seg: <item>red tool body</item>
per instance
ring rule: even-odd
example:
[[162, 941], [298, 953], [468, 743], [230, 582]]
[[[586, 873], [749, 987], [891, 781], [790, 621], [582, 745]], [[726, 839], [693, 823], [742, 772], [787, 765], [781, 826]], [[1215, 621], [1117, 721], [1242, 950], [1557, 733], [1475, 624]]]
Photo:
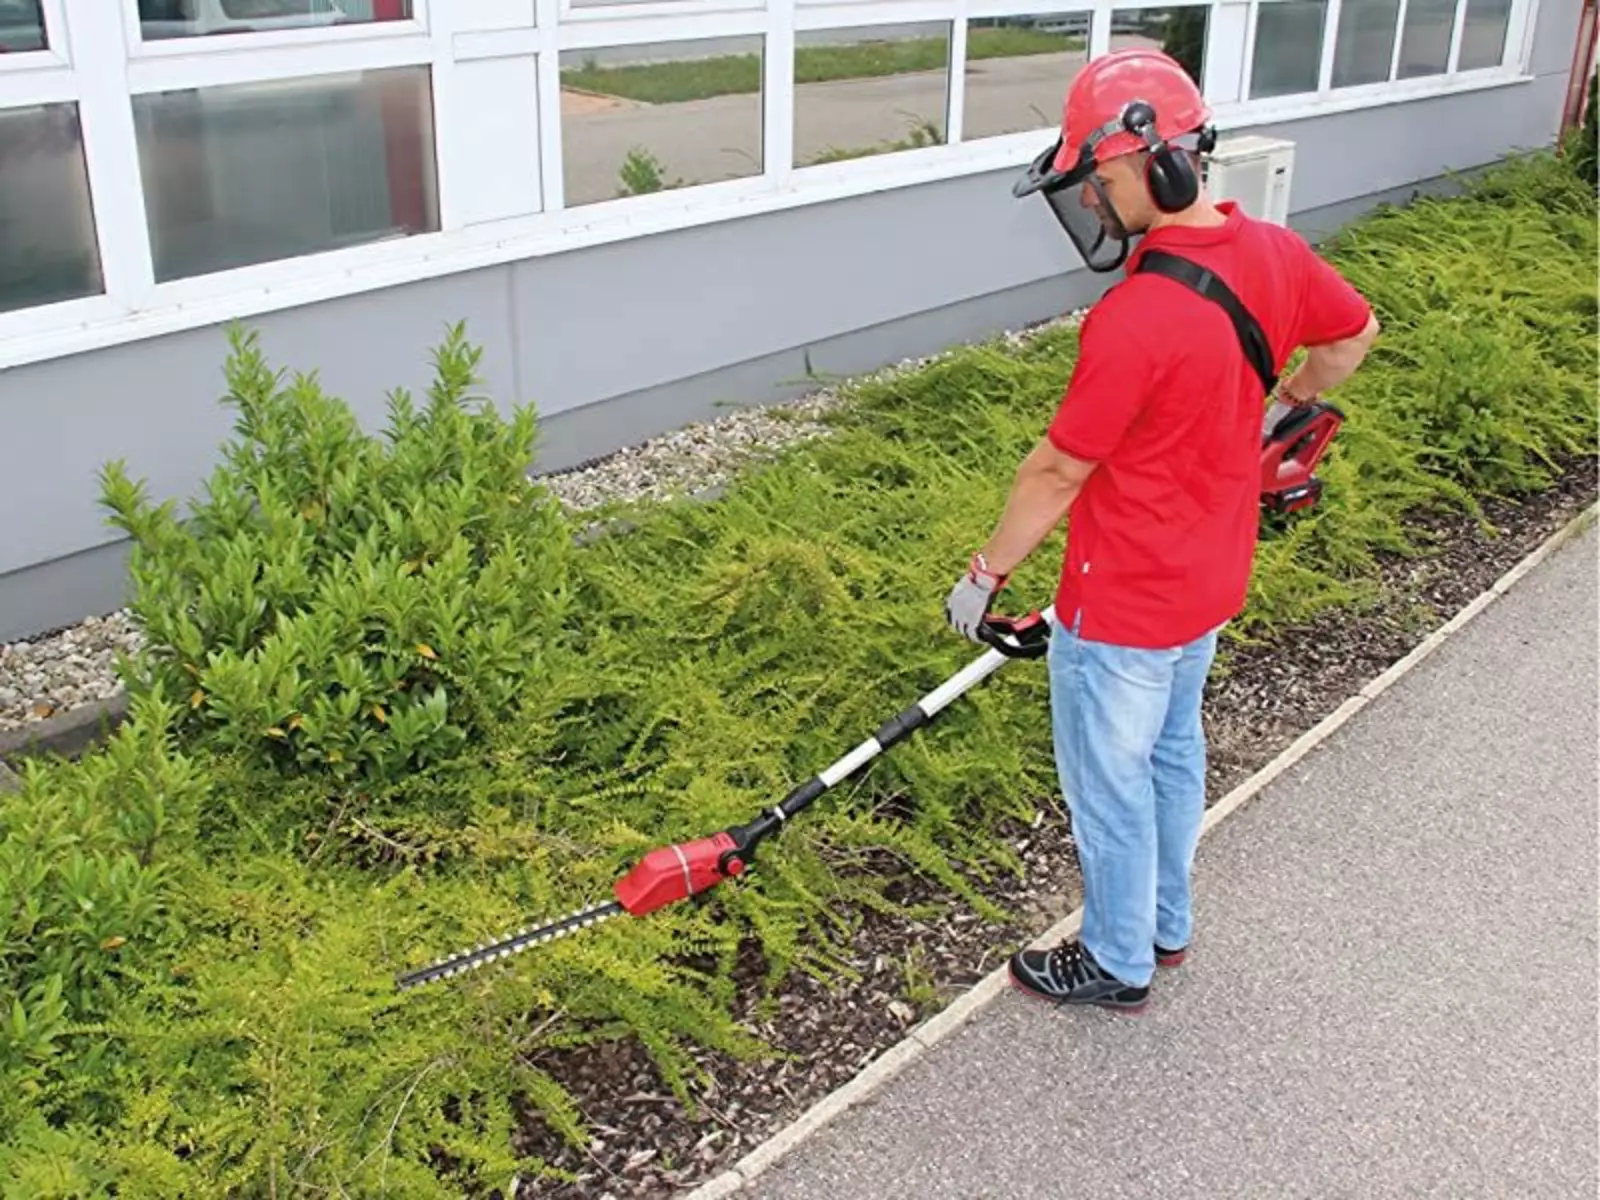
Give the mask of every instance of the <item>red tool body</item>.
[[1344, 413], [1325, 401], [1294, 407], [1276, 401], [1266, 412], [1263, 431], [1261, 496], [1262, 508], [1275, 513], [1295, 512], [1316, 504], [1322, 493], [1322, 483], [1314, 474], [1315, 469], [1344, 419]]

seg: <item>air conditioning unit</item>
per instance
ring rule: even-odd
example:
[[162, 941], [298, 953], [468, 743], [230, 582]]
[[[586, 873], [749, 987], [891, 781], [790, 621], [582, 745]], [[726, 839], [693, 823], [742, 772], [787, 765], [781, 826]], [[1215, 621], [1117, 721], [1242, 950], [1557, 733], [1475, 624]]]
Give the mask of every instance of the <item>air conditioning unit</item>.
[[1256, 135], [1244, 135], [1218, 142], [1205, 164], [1204, 174], [1212, 199], [1236, 201], [1241, 209], [1250, 216], [1282, 225], [1288, 224], [1295, 146], [1293, 141]]

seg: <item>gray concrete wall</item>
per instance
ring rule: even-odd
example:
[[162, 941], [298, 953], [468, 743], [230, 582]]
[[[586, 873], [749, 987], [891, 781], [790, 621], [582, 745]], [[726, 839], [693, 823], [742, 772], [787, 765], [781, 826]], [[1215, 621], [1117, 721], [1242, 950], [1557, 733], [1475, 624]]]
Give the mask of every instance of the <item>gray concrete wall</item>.
[[[1011, 174], [998, 172], [768, 214], [470, 272], [267, 315], [252, 322], [275, 366], [318, 371], [326, 388], [347, 400], [370, 426], [381, 424], [390, 387], [426, 388], [429, 352], [449, 322], [462, 320], [485, 350], [483, 368], [491, 395], [536, 403], [545, 423], [539, 469], [555, 469], [740, 404], [766, 403], [804, 391], [807, 377], [849, 374], [1054, 314], [1092, 299], [1106, 281], [1071, 269], [1073, 254], [1042, 204], [1011, 199]], [[0, 379], [0, 641], [29, 635], [120, 606], [125, 553], [98, 504], [98, 470], [118, 457], [161, 498], [193, 495], [230, 431], [230, 413], [220, 405], [226, 333], [215, 326], [8, 370]], [[1413, 187], [1521, 150], [1549, 145], [1558, 125], [1578, 18], [1578, 0], [1545, 0], [1538, 26], [1532, 83], [1309, 119], [1259, 130], [1297, 140], [1292, 222], [1313, 237], [1330, 231], [1381, 199], [1404, 199]]]

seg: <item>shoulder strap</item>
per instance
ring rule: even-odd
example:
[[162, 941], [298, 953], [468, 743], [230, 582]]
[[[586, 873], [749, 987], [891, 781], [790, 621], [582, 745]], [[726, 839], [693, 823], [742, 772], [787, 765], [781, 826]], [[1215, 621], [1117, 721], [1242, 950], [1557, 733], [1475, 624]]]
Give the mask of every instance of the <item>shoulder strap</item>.
[[1272, 393], [1278, 381], [1268, 340], [1260, 325], [1223, 281], [1211, 271], [1190, 260], [1153, 248], [1142, 255], [1137, 270], [1141, 272], [1149, 271], [1174, 279], [1221, 306], [1228, 314], [1234, 325], [1243, 351], [1267, 393]]

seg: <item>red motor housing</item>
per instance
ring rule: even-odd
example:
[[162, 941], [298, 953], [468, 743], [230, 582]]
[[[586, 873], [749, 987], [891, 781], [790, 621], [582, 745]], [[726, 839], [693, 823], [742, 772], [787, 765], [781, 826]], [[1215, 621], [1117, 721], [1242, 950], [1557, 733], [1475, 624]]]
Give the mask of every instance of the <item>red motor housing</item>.
[[1274, 512], [1292, 512], [1314, 505], [1320, 497], [1323, 484], [1314, 476], [1314, 470], [1343, 421], [1344, 415], [1338, 408], [1324, 401], [1294, 408], [1276, 403], [1267, 413], [1263, 440], [1261, 466], [1262, 506]]
[[735, 840], [727, 831], [708, 838], [659, 848], [649, 852], [613, 887], [616, 898], [631, 915], [643, 915], [713, 887], [728, 876], [742, 873], [745, 863], [738, 856], [730, 858], [725, 873], [722, 864], [723, 855], [738, 848]]

